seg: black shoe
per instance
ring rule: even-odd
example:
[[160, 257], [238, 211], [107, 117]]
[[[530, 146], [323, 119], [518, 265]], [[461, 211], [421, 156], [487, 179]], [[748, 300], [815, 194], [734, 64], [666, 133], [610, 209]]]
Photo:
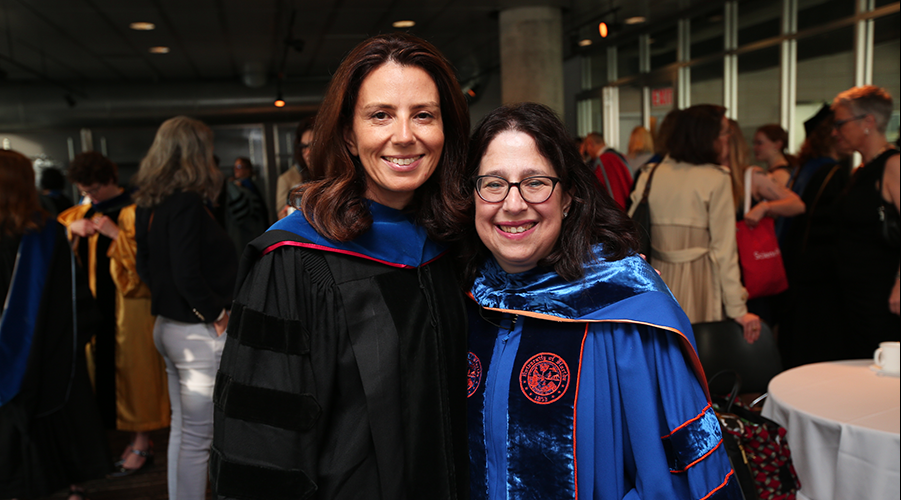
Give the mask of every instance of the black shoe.
[[140, 467], [132, 469], [124, 467], [124, 462], [116, 466], [116, 470], [107, 476], [111, 478], [123, 477], [131, 475], [139, 471], [152, 464], [154, 456], [153, 452], [149, 450], [145, 451], [141, 450], [132, 449], [131, 452], [145, 458], [144, 462]]

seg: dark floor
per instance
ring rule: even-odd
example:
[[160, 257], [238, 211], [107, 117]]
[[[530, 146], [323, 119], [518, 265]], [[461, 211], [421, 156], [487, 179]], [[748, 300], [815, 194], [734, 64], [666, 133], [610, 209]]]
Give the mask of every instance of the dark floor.
[[[88, 482], [82, 485], [89, 500], [168, 500], [166, 475], [167, 467], [167, 449], [169, 428], [150, 432], [154, 448], [154, 462], [142, 470], [128, 477], [111, 479], [100, 479]], [[112, 456], [119, 457], [131, 438], [129, 433], [118, 431], [110, 431], [108, 435]], [[66, 500], [68, 496], [68, 489], [64, 489], [51, 496], [35, 500]], [[209, 500], [210, 495], [208, 490], [207, 496]]]

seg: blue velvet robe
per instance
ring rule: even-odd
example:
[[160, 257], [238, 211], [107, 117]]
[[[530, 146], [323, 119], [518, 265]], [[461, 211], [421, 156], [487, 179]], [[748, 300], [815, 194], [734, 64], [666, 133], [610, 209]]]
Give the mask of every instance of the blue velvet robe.
[[469, 422], [472, 499], [568, 499], [712, 499], [742, 498], [722, 442], [719, 424], [712, 410], [688, 319], [656, 272], [637, 255], [615, 262], [598, 261], [586, 267], [586, 277], [571, 284], [545, 268], [507, 275], [492, 258], [487, 261], [471, 290], [470, 319]]

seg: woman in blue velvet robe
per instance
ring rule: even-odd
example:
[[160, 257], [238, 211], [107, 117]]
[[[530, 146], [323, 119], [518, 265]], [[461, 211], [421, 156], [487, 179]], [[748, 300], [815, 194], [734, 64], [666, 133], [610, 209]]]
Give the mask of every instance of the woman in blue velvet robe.
[[468, 396], [471, 490], [472, 499], [620, 499], [624, 498], [711, 499], [742, 498], [722, 442], [719, 424], [711, 405], [689, 322], [663, 281], [636, 252], [637, 241], [633, 224], [598, 185], [577, 154], [557, 116], [545, 106], [529, 103], [496, 109], [482, 121], [473, 135], [467, 166], [473, 182], [460, 196], [468, 208], [461, 213], [460, 257], [469, 288], [469, 365]]

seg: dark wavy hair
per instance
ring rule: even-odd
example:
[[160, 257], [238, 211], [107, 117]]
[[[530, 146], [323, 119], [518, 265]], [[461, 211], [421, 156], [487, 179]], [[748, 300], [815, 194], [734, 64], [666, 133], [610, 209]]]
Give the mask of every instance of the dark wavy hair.
[[114, 162], [98, 152], [93, 151], [76, 154], [70, 163], [68, 171], [68, 179], [73, 183], [77, 183], [86, 186], [90, 186], [94, 184], [107, 185], [118, 181], [118, 167]]
[[716, 144], [721, 128], [721, 122], [725, 114], [725, 107], [709, 104], [701, 104], [692, 106], [681, 111], [675, 116], [675, 122], [666, 143], [667, 152], [670, 157], [677, 161], [698, 165], [709, 164], [719, 164], [719, 153]]
[[36, 230], [44, 226], [48, 214], [41, 208], [35, 183], [35, 175], [31, 160], [16, 151], [10, 150], [0, 150], [0, 235], [13, 236], [20, 236], [32, 230]]
[[320, 234], [338, 241], [352, 240], [370, 228], [373, 222], [365, 198], [367, 177], [359, 158], [351, 155], [346, 142], [346, 132], [351, 129], [356, 103], [361, 85], [371, 72], [389, 62], [420, 68], [430, 75], [438, 89], [445, 142], [437, 167], [429, 179], [417, 189], [410, 205], [406, 208], [434, 240], [447, 240], [453, 234], [448, 222], [456, 208], [451, 186], [459, 180], [465, 162], [470, 124], [468, 108], [451, 64], [430, 42], [406, 33], [392, 33], [375, 36], [362, 42], [345, 57], [333, 77], [317, 114], [314, 129], [315, 140], [311, 152], [311, 162], [319, 180], [306, 183], [299, 188], [299, 207], [309, 222]]
[[458, 191], [464, 210], [456, 214], [455, 221], [459, 238], [456, 244], [465, 286], [471, 284], [477, 275], [479, 267], [491, 253], [480, 239], [473, 223], [475, 211], [475, 193], [473, 179], [488, 147], [497, 135], [506, 131], [515, 131], [527, 134], [535, 141], [539, 153], [550, 162], [560, 182], [558, 186], [572, 197], [568, 215], [563, 221], [560, 234], [551, 253], [539, 262], [539, 266], [552, 267], [557, 274], [570, 282], [583, 276], [585, 264], [598, 257], [593, 253], [592, 245], [603, 244], [604, 256], [607, 260], [619, 260], [638, 251], [639, 245], [635, 224], [616, 204], [581, 158], [559, 117], [549, 108], [540, 104], [527, 102], [501, 107], [493, 111], [480, 122], [472, 136], [465, 173], [458, 185]]

